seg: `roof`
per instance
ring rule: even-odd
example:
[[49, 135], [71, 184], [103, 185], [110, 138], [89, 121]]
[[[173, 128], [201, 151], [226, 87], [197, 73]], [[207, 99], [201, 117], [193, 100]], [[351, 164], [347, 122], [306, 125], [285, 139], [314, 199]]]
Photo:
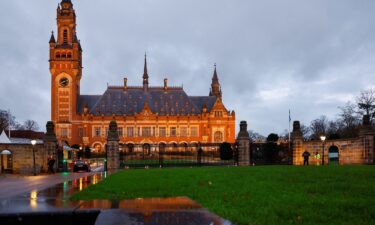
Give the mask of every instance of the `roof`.
[[11, 143], [10, 139], [8, 138], [4, 131], [3, 130], [0, 136], [0, 144], [7, 144]]
[[216, 96], [196, 96], [192, 97], [187, 95], [182, 87], [169, 87], [167, 92], [164, 91], [163, 87], [149, 87], [148, 91], [144, 91], [142, 87], [127, 87], [127, 91], [124, 91], [124, 87], [118, 86], [120, 87], [109, 86], [103, 95], [81, 95], [78, 100], [77, 107], [78, 113], [82, 114], [85, 105], [87, 105], [90, 114], [97, 115], [133, 115], [141, 112], [146, 102], [153, 113], [156, 113], [160, 115], [185, 115], [190, 114], [194, 115], [201, 114], [203, 105], [207, 105], [207, 110], [209, 113], [216, 100]]

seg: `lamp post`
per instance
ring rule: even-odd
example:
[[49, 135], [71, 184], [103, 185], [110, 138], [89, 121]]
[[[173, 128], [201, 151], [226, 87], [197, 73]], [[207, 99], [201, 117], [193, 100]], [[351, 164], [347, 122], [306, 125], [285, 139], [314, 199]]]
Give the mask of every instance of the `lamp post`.
[[324, 161], [325, 163], [324, 158], [324, 152], [325, 144], [326, 136], [322, 135], [321, 137], [320, 135], [320, 138], [322, 142], [322, 165], [324, 165]]
[[37, 141], [35, 140], [31, 140], [33, 155], [33, 173], [35, 177], [36, 175], [36, 169], [35, 154], [35, 146]]

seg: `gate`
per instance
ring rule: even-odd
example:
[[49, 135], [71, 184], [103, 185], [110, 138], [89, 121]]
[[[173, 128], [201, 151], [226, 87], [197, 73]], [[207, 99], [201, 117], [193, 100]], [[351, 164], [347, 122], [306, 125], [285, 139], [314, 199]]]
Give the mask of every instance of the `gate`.
[[231, 151], [233, 156], [229, 159], [222, 156], [220, 148], [221, 144], [190, 144], [184, 143], [180, 144], [174, 143], [168, 144], [164, 143], [154, 144], [145, 143], [143, 144], [122, 144], [120, 147], [120, 161], [121, 167], [128, 167], [132, 168], [137, 167], [175, 167], [198, 166], [210, 166], [233, 165], [237, 164], [236, 157], [236, 149], [232, 143], [229, 151]]

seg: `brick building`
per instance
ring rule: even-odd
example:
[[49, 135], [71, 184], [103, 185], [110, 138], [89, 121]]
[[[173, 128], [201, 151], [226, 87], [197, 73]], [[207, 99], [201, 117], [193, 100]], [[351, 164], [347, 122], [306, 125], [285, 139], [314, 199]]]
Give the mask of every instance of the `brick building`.
[[164, 78], [164, 84], [159, 87], [150, 86], [146, 57], [144, 61], [144, 70], [142, 78], [142, 86], [128, 86], [126, 77], [123, 81], [123, 86], [108, 86], [107, 90], [101, 95], [83, 95], [80, 91], [80, 81], [82, 77], [82, 48], [76, 32], [76, 15], [71, 0], [62, 0], [57, 9], [57, 39], [52, 32], [50, 43], [51, 103], [51, 117], [56, 126], [55, 130], [58, 141], [65, 141], [71, 145], [88, 146], [98, 151], [102, 151], [106, 143], [106, 136], [110, 121], [115, 120], [118, 125], [118, 132], [120, 136], [120, 142], [124, 144], [182, 144], [235, 142], [235, 112], [227, 110], [222, 101], [222, 93], [215, 65], [212, 79], [211, 88], [208, 96], [189, 96], [182, 87], [176, 87], [168, 86], [168, 81]]

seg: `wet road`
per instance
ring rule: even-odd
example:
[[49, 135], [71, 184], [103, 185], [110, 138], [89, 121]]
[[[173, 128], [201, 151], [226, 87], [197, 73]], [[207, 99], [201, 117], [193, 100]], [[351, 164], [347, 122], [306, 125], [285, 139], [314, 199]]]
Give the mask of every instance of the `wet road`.
[[[73, 202], [69, 201], [69, 197], [76, 192], [80, 191], [91, 184], [96, 184], [107, 176], [107, 172], [101, 172], [97, 173], [64, 173], [47, 176], [43, 176], [19, 178], [14, 177], [6, 178], [6, 182], [0, 182], [0, 188], [1, 192], [0, 201], [0, 213], [13, 213], [36, 212], [62, 211], [62, 210], [66, 209], [70, 210], [79, 207], [78, 202]], [[7, 192], [9, 193], [7, 197]]]

